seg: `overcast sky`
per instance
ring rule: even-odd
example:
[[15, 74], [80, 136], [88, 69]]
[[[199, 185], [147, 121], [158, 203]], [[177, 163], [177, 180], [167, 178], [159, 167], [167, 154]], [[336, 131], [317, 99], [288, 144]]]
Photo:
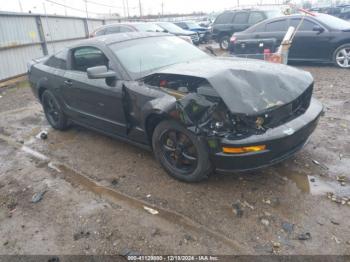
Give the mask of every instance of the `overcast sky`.
[[[189, 13], [195, 11], [202, 11], [206, 12], [219, 11], [235, 7], [239, 1], [241, 5], [253, 5], [258, 3], [271, 4], [282, 2], [282, 0], [141, 0], [142, 10], [143, 14], [156, 14], [161, 13], [162, 7], [162, 1], [164, 4], [164, 14], [177, 13]], [[77, 16], [86, 16], [85, 11], [85, 0], [0, 0], [0, 11], [10, 11], [19, 12], [21, 9], [25, 12], [40, 13], [44, 13], [44, 5], [48, 14], [53, 14]], [[87, 9], [91, 17], [95, 17], [99, 13], [118, 13], [122, 15], [124, 14], [123, 1], [125, 6], [128, 1], [130, 15], [139, 14], [139, 0], [87, 0]], [[60, 6], [59, 4], [66, 5], [67, 7]], [[298, 2], [301, 0], [295, 0], [292, 2]]]

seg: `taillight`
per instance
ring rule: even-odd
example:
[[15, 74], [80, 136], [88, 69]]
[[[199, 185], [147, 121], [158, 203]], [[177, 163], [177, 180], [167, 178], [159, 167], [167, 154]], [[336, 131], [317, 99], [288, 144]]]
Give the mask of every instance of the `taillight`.
[[232, 43], [236, 43], [234, 42], [238, 39], [234, 36], [233, 35], [230, 39], [231, 44]]

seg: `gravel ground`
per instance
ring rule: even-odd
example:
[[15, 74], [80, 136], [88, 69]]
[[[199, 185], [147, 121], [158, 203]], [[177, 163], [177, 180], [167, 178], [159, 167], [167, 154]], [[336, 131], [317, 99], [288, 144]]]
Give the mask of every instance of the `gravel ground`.
[[[346, 203], [346, 197], [350, 197], [350, 125], [350, 90], [348, 85], [350, 78], [348, 71], [326, 66], [295, 66], [311, 72], [315, 78], [315, 96], [324, 104], [326, 111], [309, 143], [300, 153], [279, 165], [251, 173], [225, 175], [213, 174], [208, 181], [196, 184], [181, 183], [168, 177], [155, 161], [152, 154], [133, 146], [76, 126], [65, 132], [59, 132], [51, 129], [44, 118], [41, 107], [34, 99], [27, 84], [0, 89], [0, 237], [0, 254], [122, 254], [127, 249], [143, 254], [343, 254], [350, 254], [350, 204]], [[32, 196], [36, 193], [46, 191], [39, 203], [31, 203]], [[48, 138], [44, 140], [35, 137], [42, 130], [47, 130]], [[152, 215], [143, 207], [147, 205], [160, 213]], [[330, 191], [334, 194], [333, 201], [326, 196]], [[346, 179], [343, 185], [337, 180], [342, 176]]]

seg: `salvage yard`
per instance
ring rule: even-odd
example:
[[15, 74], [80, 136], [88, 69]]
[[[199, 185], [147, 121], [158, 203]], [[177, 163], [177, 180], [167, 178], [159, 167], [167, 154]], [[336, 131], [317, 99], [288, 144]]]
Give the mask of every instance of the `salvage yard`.
[[[349, 85], [350, 75], [347, 71], [332, 67], [316, 65], [295, 65], [312, 73], [315, 79], [315, 96], [325, 105], [325, 113], [310, 141], [300, 153], [276, 166], [254, 172], [226, 175], [214, 174], [206, 181], [195, 184], [188, 184], [171, 179], [158, 165], [150, 152], [76, 126], [64, 132], [56, 131], [49, 127], [39, 103], [35, 100], [27, 83], [0, 88], [0, 254], [215, 254], [350, 254], [350, 226], [348, 220], [350, 216], [350, 94]], [[41, 131], [47, 131], [47, 136], [40, 136]]]

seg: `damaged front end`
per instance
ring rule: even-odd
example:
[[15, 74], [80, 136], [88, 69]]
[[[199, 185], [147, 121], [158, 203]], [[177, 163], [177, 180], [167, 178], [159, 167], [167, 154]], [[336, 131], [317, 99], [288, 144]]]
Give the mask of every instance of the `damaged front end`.
[[190, 76], [167, 74], [154, 74], [144, 79], [144, 83], [160, 89], [170, 95], [175, 97], [176, 101], [172, 110], [169, 114], [173, 117], [178, 119], [190, 129], [193, 133], [204, 135], [208, 137], [225, 137], [232, 140], [242, 139], [251, 135], [258, 135], [264, 133], [267, 129], [275, 127], [292, 120], [305, 112], [310, 104], [313, 87], [313, 83], [296, 99], [286, 104], [279, 102], [265, 110], [248, 114], [232, 112], [221, 97], [206, 79]]
[[[265, 104], [264, 109], [254, 110], [257, 108], [252, 102], [249, 106], [254, 109], [244, 113], [245, 109], [233, 111], [236, 105], [231, 102], [236, 100], [234, 90], [231, 88], [231, 99], [229, 96], [223, 97], [223, 92], [213, 87], [212, 83], [207, 78], [174, 74], [163, 74], [159, 73], [146, 77], [143, 83], [155, 87], [176, 98], [174, 103], [168, 113], [171, 117], [181, 121], [187, 128], [198, 136], [205, 138], [212, 156], [212, 160], [219, 171], [248, 170], [269, 165], [284, 159], [300, 149], [304, 145], [316, 126], [319, 117], [322, 111], [322, 105], [312, 98], [313, 81], [308, 81], [308, 86], [295, 98], [288, 102], [264, 99], [264, 95], [259, 95]], [[237, 157], [244, 156], [244, 160], [240, 160], [239, 168], [232, 166], [231, 156]], [[258, 154], [264, 154], [265, 159], [260, 159]]]

